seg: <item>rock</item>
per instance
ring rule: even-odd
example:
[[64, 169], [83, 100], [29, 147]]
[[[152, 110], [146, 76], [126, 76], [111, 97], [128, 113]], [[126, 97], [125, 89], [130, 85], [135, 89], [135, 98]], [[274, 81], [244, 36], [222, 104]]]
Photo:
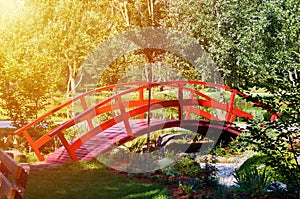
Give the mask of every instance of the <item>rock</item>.
[[223, 157], [219, 156], [216, 157], [216, 162], [219, 163], [223, 163], [227, 162], [227, 159]]
[[184, 158], [190, 155], [187, 153], [181, 152], [183, 153], [178, 153], [177, 156], [179, 158]]
[[281, 182], [275, 181], [271, 183], [270, 188], [266, 191], [271, 192], [278, 192], [287, 191], [287, 185]]
[[216, 160], [216, 156], [214, 155], [209, 155], [211, 154], [207, 155], [201, 156], [203, 157], [199, 160], [202, 162], [214, 162], [215, 164]]

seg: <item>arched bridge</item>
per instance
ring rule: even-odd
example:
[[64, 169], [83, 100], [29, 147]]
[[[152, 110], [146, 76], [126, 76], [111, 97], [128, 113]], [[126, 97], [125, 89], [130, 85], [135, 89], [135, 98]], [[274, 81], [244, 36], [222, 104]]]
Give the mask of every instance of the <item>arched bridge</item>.
[[[193, 81], [174, 81], [157, 83], [139, 82], [112, 85], [96, 89], [82, 94], [68, 101], [53, 109], [16, 131], [17, 135], [23, 134], [40, 161], [53, 162], [65, 162], [70, 159], [77, 160], [83, 160], [90, 159], [100, 154], [109, 150], [114, 146], [123, 144], [147, 133], [167, 128], [180, 127], [194, 131], [210, 138], [218, 142], [225, 140], [240, 134], [241, 129], [234, 125], [235, 118], [242, 118], [251, 119], [255, 116], [236, 107], [236, 101], [242, 99], [248, 98], [248, 95], [227, 86], [205, 82]], [[64, 113], [67, 111], [71, 112], [74, 116], [70, 119], [60, 124], [56, 125], [45, 133], [38, 137], [36, 135], [41, 133], [34, 131], [36, 127], [52, 116]], [[51, 142], [59, 142], [60, 148], [49, 154], [44, 154], [43, 149]], [[81, 133], [75, 133], [78, 131], [69, 131], [74, 128], [81, 129]], [[276, 113], [272, 113], [271, 121], [276, 118]], [[263, 104], [257, 102], [256, 105], [263, 106]], [[213, 132], [208, 136], [208, 130]]]

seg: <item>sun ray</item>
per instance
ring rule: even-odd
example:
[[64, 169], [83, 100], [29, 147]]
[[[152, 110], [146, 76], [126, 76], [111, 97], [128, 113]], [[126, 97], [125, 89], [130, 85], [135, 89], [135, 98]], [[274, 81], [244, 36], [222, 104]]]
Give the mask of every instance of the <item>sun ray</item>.
[[18, 15], [18, 14], [20, 11], [20, 10], [24, 5], [24, 0], [0, 0], [0, 17], [3, 19], [12, 17]]

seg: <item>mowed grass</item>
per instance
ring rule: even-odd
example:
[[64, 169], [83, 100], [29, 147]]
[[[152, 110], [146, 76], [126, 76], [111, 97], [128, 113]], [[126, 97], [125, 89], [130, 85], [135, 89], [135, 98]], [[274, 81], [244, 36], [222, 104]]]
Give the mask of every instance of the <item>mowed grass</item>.
[[167, 188], [159, 185], [130, 180], [129, 178], [114, 174], [104, 167], [106, 166], [95, 160], [88, 162], [75, 162], [69, 163], [52, 168], [42, 169], [34, 170], [33, 168], [30, 172], [29, 179], [26, 190], [25, 198], [30, 199], [55, 199], [81, 199], [85, 198], [98, 199], [113, 199], [117, 198], [128, 199], [144, 198], [165, 199], [169, 198], [169, 196]]

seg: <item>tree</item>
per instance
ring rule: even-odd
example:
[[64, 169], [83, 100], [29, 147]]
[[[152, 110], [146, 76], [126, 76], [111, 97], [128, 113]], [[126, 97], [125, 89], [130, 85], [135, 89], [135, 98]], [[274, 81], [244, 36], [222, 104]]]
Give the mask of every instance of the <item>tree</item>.
[[[66, 96], [71, 98], [74, 93], [76, 85], [76, 79], [80, 66], [92, 49], [97, 47], [98, 44], [102, 42], [113, 32], [120, 27], [116, 27], [114, 24], [119, 20], [117, 15], [115, 18], [108, 18], [112, 14], [110, 8], [109, 1], [90, 1], [86, 2], [77, 0], [78, 1], [59, 1], [51, 7], [53, 11], [46, 15], [47, 17], [47, 23], [44, 27], [44, 35], [42, 39], [46, 42], [49, 50], [49, 54], [55, 62], [57, 67], [60, 68], [65, 76], [64, 78], [69, 80], [66, 82]], [[49, 35], [51, 39], [49, 40]]]
[[289, 68], [296, 63], [292, 51], [297, 51], [298, 46], [297, 40], [299, 29], [299, 18], [297, 10], [299, 2], [294, 0], [284, 1], [283, 0], [277, 1], [274, 0], [262, 1], [257, 0], [253, 1], [224, 0], [204, 1], [192, 1], [185, 0], [181, 1], [167, 1], [170, 7], [170, 11], [164, 25], [190, 34], [197, 39], [200, 45], [209, 52], [217, 66], [225, 81], [225, 84], [247, 89], [260, 84], [265, 81], [265, 77], [272, 74], [277, 68], [282, 67]]
[[49, 102], [48, 100], [50, 92], [54, 86], [57, 79], [50, 67], [51, 65], [46, 55], [45, 51], [40, 52], [40, 48], [36, 39], [36, 35], [40, 35], [41, 31], [39, 28], [43, 25], [42, 16], [37, 13], [33, 15], [36, 11], [36, 7], [28, 7], [25, 5], [19, 8], [18, 13], [7, 18], [3, 17], [1, 19], [2, 28], [0, 32], [1, 36], [0, 44], [1, 43], [0, 51], [2, 56], [1, 62], [0, 75], [1, 75], [0, 86], [1, 105], [5, 109], [4, 114], [14, 121], [16, 126], [24, 125], [27, 121], [37, 117], [39, 111], [45, 107]]
[[37, 117], [40, 112], [51, 100], [53, 93], [67, 90], [67, 96], [71, 97], [76, 85], [75, 79], [81, 64], [88, 53], [100, 43], [108, 37], [110, 33], [115, 32], [119, 27], [113, 24], [118, 21], [118, 17], [110, 18], [110, 10], [109, 1], [91, 1], [87, 2], [79, 1], [45, 1], [26, 0], [24, 4], [16, 15], [2, 17], [1, 22], [2, 26], [0, 32], [1, 36], [0, 41], [1, 44], [0, 51], [6, 59], [1, 64], [1, 97], [3, 101], [2, 106], [6, 111], [5, 112], [12, 120], [21, 125]]

